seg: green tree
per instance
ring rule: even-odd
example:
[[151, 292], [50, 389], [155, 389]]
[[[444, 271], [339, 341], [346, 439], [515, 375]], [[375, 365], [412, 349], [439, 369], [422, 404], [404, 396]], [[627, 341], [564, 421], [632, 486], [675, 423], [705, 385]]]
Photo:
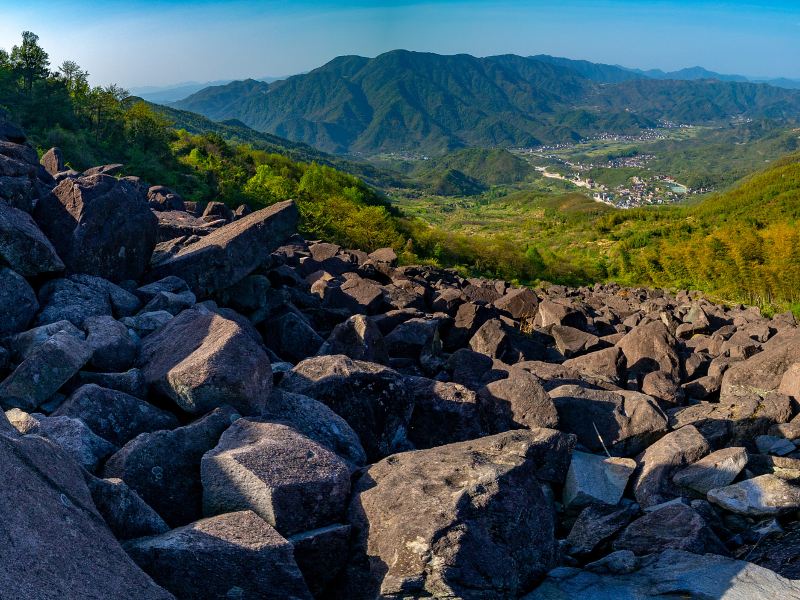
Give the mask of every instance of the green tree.
[[49, 74], [49, 57], [47, 53], [38, 43], [39, 37], [31, 31], [23, 31], [22, 36], [22, 45], [13, 47], [10, 56], [11, 67], [22, 78], [24, 91], [30, 96], [34, 84], [37, 80], [44, 79]]

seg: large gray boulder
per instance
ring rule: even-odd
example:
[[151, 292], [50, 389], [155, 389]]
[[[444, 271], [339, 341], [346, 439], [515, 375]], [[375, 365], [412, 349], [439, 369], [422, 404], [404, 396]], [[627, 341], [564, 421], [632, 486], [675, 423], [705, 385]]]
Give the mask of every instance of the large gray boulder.
[[347, 568], [342, 597], [515, 597], [531, 588], [556, 562], [553, 508], [544, 496], [536, 478], [537, 466], [536, 449], [541, 439], [536, 431], [518, 430], [472, 441], [394, 455], [371, 466], [356, 484], [349, 514], [355, 537], [355, 551]]
[[734, 363], [725, 371], [722, 379], [721, 398], [753, 394], [764, 395], [768, 392], [777, 390], [781, 385], [783, 377], [793, 364], [800, 362], [800, 330], [792, 328], [781, 332], [763, 345], [763, 351], [745, 360]]
[[558, 410], [560, 429], [576, 434], [583, 445], [593, 452], [598, 453], [607, 451], [616, 456], [632, 456], [640, 452], [667, 431], [667, 419], [653, 398], [637, 392], [625, 390], [599, 390], [580, 385], [563, 385], [548, 392]]
[[677, 350], [677, 341], [666, 326], [660, 321], [654, 321], [641, 325], [636, 326], [616, 344], [623, 352], [625, 356], [629, 373], [641, 378], [647, 373], [655, 371], [661, 371], [668, 374], [675, 380], [679, 380], [681, 363]]
[[715, 451], [675, 473], [672, 478], [673, 482], [684, 489], [691, 490], [703, 496], [713, 489], [726, 486], [733, 482], [748, 462], [748, 456], [744, 447], [731, 447]]
[[0, 404], [5, 408], [18, 408], [28, 411], [35, 409], [57, 391], [86, 364], [91, 356], [91, 348], [82, 340], [76, 338], [66, 332], [60, 331], [33, 350], [25, 359], [0, 385]]
[[158, 586], [134, 564], [115, 539], [96, 510], [80, 467], [54, 444], [38, 436], [23, 436], [1, 432], [0, 437], [0, 510], [3, 515], [3, 542], [0, 546], [0, 587], [3, 598], [49, 600], [100, 600], [110, 598], [168, 600], [174, 597]]
[[86, 342], [92, 349], [91, 366], [97, 370], [111, 372], [123, 372], [132, 367], [138, 357], [139, 349], [138, 339], [129, 334], [127, 327], [109, 315], [101, 315], [87, 318], [83, 325], [87, 335]]
[[648, 507], [663, 503], [681, 494], [681, 489], [672, 482], [672, 475], [681, 468], [698, 460], [710, 452], [711, 447], [707, 439], [693, 426], [689, 425], [667, 434], [648, 448], [639, 459], [639, 469], [633, 485], [634, 495], [641, 506]]
[[632, 459], [616, 457], [609, 457], [579, 452], [573, 452], [563, 491], [563, 503], [565, 507], [572, 508], [584, 506], [595, 503], [602, 503], [615, 506], [621, 499], [626, 488], [629, 478], [636, 468], [636, 462]]
[[513, 368], [508, 370], [508, 377], [488, 384], [478, 391], [481, 412], [488, 430], [494, 434], [511, 429], [523, 427], [530, 428], [540, 427], [557, 429], [559, 421], [556, 406], [536, 378], [530, 373], [521, 369]]
[[233, 599], [290, 600], [311, 600], [311, 596], [294, 559], [292, 545], [252, 511], [242, 511], [204, 519], [160, 535], [125, 542], [125, 549], [136, 563], [157, 582], [178, 597], [202, 600]]
[[367, 461], [366, 455], [357, 434], [347, 422], [323, 403], [307, 396], [287, 392], [275, 389], [272, 394], [264, 412], [264, 418], [276, 422], [284, 423], [338, 455], [355, 466], [363, 466]]
[[64, 269], [64, 265], [50, 241], [43, 234], [29, 214], [13, 207], [4, 202], [0, 202], [0, 259], [22, 275], [28, 277], [32, 277], [42, 273], [56, 272]]
[[707, 495], [709, 501], [731, 512], [744, 515], [757, 517], [781, 515], [800, 509], [800, 485], [790, 482], [771, 474], [765, 474], [723, 487], [710, 490]]
[[217, 444], [220, 436], [238, 416], [230, 407], [216, 409], [201, 419], [189, 425], [172, 430], [141, 434], [129, 442], [120, 450], [109, 458], [102, 473], [105, 478], [120, 478], [173, 527], [186, 524], [202, 516], [202, 488], [200, 474], [200, 463], [203, 455]]
[[155, 281], [173, 275], [183, 278], [198, 297], [204, 297], [234, 285], [266, 261], [270, 253], [295, 231], [298, 219], [298, 211], [293, 201], [284, 201], [252, 213], [205, 236], [199, 241], [190, 245], [156, 266], [150, 274], [150, 280]]
[[173, 400], [181, 409], [194, 414], [203, 414], [218, 406], [230, 405], [243, 414], [261, 414], [272, 388], [272, 372], [268, 355], [249, 331], [237, 321], [199, 307], [183, 311], [158, 331], [146, 337], [141, 348], [140, 361], [145, 379], [152, 388]]
[[113, 315], [117, 317], [125, 317], [133, 314], [141, 307], [137, 297], [106, 279], [80, 274], [68, 278], [51, 280], [44, 284], [39, 291], [39, 301], [42, 308], [36, 320], [36, 325], [45, 325], [66, 319], [80, 328], [88, 317], [102, 315]]
[[523, 600], [677, 600], [685, 598], [696, 600], [748, 600], [778, 598], [800, 598], [800, 582], [786, 579], [765, 568], [746, 562], [712, 554], [699, 555], [681, 550], [667, 550], [633, 561], [630, 569], [611, 570], [599, 566], [591, 571], [564, 567], [552, 571], [544, 582]]
[[53, 412], [53, 416], [64, 416], [79, 419], [88, 425], [96, 434], [118, 446], [122, 446], [141, 433], [178, 427], [178, 419], [169, 412], [160, 409], [143, 400], [119, 391], [104, 388], [94, 384], [87, 384], [78, 388]]
[[483, 425], [478, 398], [475, 392], [457, 383], [436, 381], [422, 377], [407, 377], [404, 382], [412, 397], [413, 409], [408, 426], [408, 439], [418, 450], [477, 438], [489, 433]]
[[627, 526], [613, 545], [614, 550], [629, 550], [638, 555], [644, 555], [668, 549], [684, 550], [700, 554], [708, 552], [725, 555], [727, 550], [703, 519], [695, 510], [684, 504], [676, 503], [666, 505], [644, 515]]
[[98, 511], [103, 517], [117, 539], [124, 540], [165, 533], [169, 528], [162, 518], [149, 506], [128, 486], [121, 479], [102, 479], [95, 477], [87, 477], [90, 491], [95, 505]]
[[0, 266], [0, 313], [2, 317], [0, 321], [0, 336], [12, 334], [25, 330], [40, 307], [34, 291], [25, 279], [14, 270]]
[[243, 418], [235, 422], [221, 437], [217, 446], [203, 456], [201, 464], [204, 514], [211, 515], [240, 510], [252, 510], [286, 536], [339, 522], [344, 515], [350, 489], [350, 467], [342, 458], [286, 425]]
[[12, 409], [5, 414], [9, 421], [20, 433], [25, 435], [30, 434], [42, 436], [57, 444], [79, 464], [92, 473], [103, 460], [116, 450], [115, 446], [97, 435], [81, 420], [65, 416], [47, 416], [37, 413], [29, 414], [17, 409]]
[[354, 360], [342, 355], [312, 357], [304, 360], [285, 376], [280, 385], [282, 390], [309, 396], [322, 402], [347, 421], [358, 435], [369, 460], [373, 461], [398, 451], [408, 450], [413, 447], [407, 437], [408, 424], [413, 408], [413, 399], [400, 374], [390, 368], [377, 364]]
[[156, 243], [157, 220], [148, 207], [147, 201], [140, 189], [130, 181], [104, 174], [62, 180], [54, 190], [37, 204], [34, 214], [36, 221], [50, 240], [70, 272], [91, 274], [115, 281], [138, 279], [147, 267]]
[[384, 338], [379, 329], [369, 317], [362, 315], [353, 315], [333, 329], [327, 340], [318, 350], [317, 355], [333, 355], [340, 354], [345, 355], [353, 359], [384, 364], [388, 364], [389, 358]]

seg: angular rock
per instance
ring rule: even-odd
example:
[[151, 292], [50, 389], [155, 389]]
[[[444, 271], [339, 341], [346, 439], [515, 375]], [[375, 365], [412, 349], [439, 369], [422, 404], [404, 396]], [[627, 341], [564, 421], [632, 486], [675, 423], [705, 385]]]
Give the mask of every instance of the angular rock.
[[331, 288], [325, 299], [326, 304], [332, 307], [348, 309], [351, 313], [365, 314], [369, 315], [379, 313], [384, 304], [384, 297], [382, 288], [376, 283], [370, 280], [354, 276], [343, 283], [338, 287]]
[[694, 426], [688, 425], [667, 434], [648, 448], [639, 460], [640, 470], [636, 477], [633, 488], [637, 502], [644, 508], [663, 503], [679, 495], [680, 491], [672, 483], [672, 475], [680, 468], [697, 461], [711, 451], [710, 443]]
[[389, 247], [385, 248], [381, 248], [372, 252], [368, 256], [370, 260], [376, 263], [384, 263], [392, 266], [396, 265], [397, 259], [398, 259], [397, 255], [393, 249]]
[[528, 428], [542, 427], [547, 428], [557, 428], [559, 421], [555, 405], [544, 389], [533, 375], [521, 369], [509, 369], [507, 378], [489, 383], [478, 391], [481, 412], [488, 431], [496, 433], [519, 427]]
[[384, 364], [388, 364], [389, 358], [383, 336], [378, 328], [370, 318], [363, 315], [354, 315], [335, 327], [326, 341], [317, 352], [318, 355], [330, 355], [343, 354], [353, 359]]
[[630, 477], [636, 468], [636, 463], [633, 459], [600, 456], [581, 452], [573, 452], [572, 457], [564, 486], [563, 499], [564, 506], [571, 508], [580, 507], [595, 503], [602, 503], [610, 505], [617, 505], [622, 497]]
[[710, 554], [700, 555], [679, 550], [668, 550], [638, 560], [632, 570], [592, 572], [573, 568], [555, 569], [536, 590], [524, 597], [524, 600], [560, 600], [584, 598], [595, 600], [653, 600], [671, 598], [681, 598], [747, 600], [758, 598], [789, 598], [800, 597], [800, 583], [783, 578], [769, 570], [747, 562]]
[[87, 318], [82, 325], [87, 332], [86, 342], [92, 349], [92, 357], [89, 362], [93, 367], [101, 371], [116, 372], [126, 371], [133, 366], [138, 356], [139, 348], [138, 341], [129, 335], [126, 326], [108, 315], [102, 315]]
[[3, 515], [4, 543], [0, 552], [0, 588], [5, 598], [78, 600], [120, 597], [121, 589], [126, 597], [147, 600], [171, 600], [174, 596], [159, 587], [133, 563], [116, 541], [96, 511], [79, 466], [54, 444], [37, 436], [23, 436], [0, 433], [0, 509]]
[[293, 546], [295, 560], [312, 594], [316, 598], [322, 596], [330, 585], [335, 581], [346, 562], [349, 551], [349, 546], [351, 526], [342, 524], [335, 524], [291, 536], [288, 540]]
[[499, 310], [507, 313], [513, 318], [519, 320], [532, 319], [536, 314], [539, 302], [535, 293], [528, 288], [518, 288], [510, 291], [500, 298], [494, 301], [494, 306]]
[[726, 370], [723, 376], [720, 397], [735, 396], [751, 393], [763, 395], [770, 391], [777, 390], [781, 385], [783, 377], [794, 363], [800, 362], [800, 330], [790, 329], [777, 335], [764, 345], [763, 351], [745, 360], [734, 363]]
[[8, 268], [0, 266], [0, 313], [2, 317], [0, 321], [0, 336], [8, 335], [22, 331], [26, 328], [35, 315], [39, 307], [34, 291], [24, 278], [16, 272]]
[[346, 597], [407, 596], [462, 597], [514, 597], [533, 586], [556, 562], [552, 509], [536, 482], [536, 466], [530, 456], [537, 443], [534, 431], [514, 431], [473, 441], [394, 455], [370, 467], [356, 485], [349, 513], [356, 544], [347, 570], [343, 593]]
[[112, 315], [114, 311], [108, 291], [87, 285], [71, 279], [56, 279], [46, 283], [39, 289], [39, 299], [42, 309], [36, 320], [36, 325], [45, 325], [64, 320], [69, 321], [80, 328], [89, 316]]
[[350, 462], [353, 466], [363, 466], [367, 459], [357, 435], [346, 421], [324, 404], [310, 397], [275, 389], [272, 394], [264, 412], [264, 418], [272, 421], [284, 423]]
[[133, 317], [123, 317], [120, 322], [139, 337], [143, 338], [160, 329], [172, 320], [174, 315], [167, 311], [163, 310], [144, 312]]
[[32, 277], [42, 273], [56, 272], [64, 269], [64, 265], [53, 246], [38, 227], [29, 214], [15, 208], [4, 202], [0, 202], [0, 258], [20, 274], [27, 277]]
[[759, 435], [765, 434], [777, 424], [788, 422], [793, 413], [793, 403], [789, 397], [775, 392], [769, 392], [762, 396], [752, 393], [745, 395], [724, 397], [718, 403], [704, 402], [670, 412], [670, 424], [674, 429], [687, 424], [694, 424], [708, 440], [713, 442], [715, 446], [727, 445], [734, 446], [744, 446], [750, 449], [755, 449], [754, 439]]
[[661, 321], [654, 321], [643, 325], [640, 325], [631, 330], [617, 345], [625, 355], [629, 372], [641, 377], [652, 371], [663, 371], [678, 380], [680, 368], [680, 359], [676, 349], [677, 341]]
[[614, 384], [620, 384], [626, 364], [624, 354], [619, 347], [613, 346], [568, 359], [562, 363], [564, 367], [574, 369], [583, 375]]
[[223, 433], [217, 446], [203, 456], [201, 464], [204, 515], [212, 515], [241, 510], [251, 510], [273, 526], [285, 537], [341, 521], [344, 514], [350, 489], [350, 467], [342, 458], [286, 425], [242, 418], [237, 421]]
[[582, 330], [587, 329], [587, 324], [586, 315], [575, 307], [570, 305], [545, 299], [539, 305], [536, 317], [536, 324], [541, 327], [548, 328], [554, 325], [560, 325], [567, 326]]
[[68, 333], [63, 331], [55, 334], [33, 350], [17, 368], [0, 385], [0, 405], [6, 408], [20, 408], [27, 411], [37, 408], [53, 394], [85, 365], [91, 356], [91, 349], [84, 341], [75, 338]]
[[150, 210], [143, 194], [132, 182], [101, 174], [75, 179], [65, 179], [37, 204], [34, 215], [39, 225], [50, 240], [70, 272], [86, 273], [114, 281], [136, 279], [141, 276], [147, 266], [156, 243], [157, 220]]
[[782, 514], [800, 509], [800, 487], [771, 474], [765, 474], [727, 486], [710, 490], [707, 495], [709, 501], [731, 512], [749, 516], [772, 516]]
[[230, 598], [257, 598], [265, 600], [310, 600], [311, 596], [293, 557], [292, 546], [268, 524], [249, 510], [204, 519], [160, 535], [126, 542], [125, 549], [134, 561], [159, 584], [181, 598], [205, 599]]
[[58, 321], [47, 325], [41, 326], [19, 333], [3, 340], [15, 361], [19, 362], [25, 359], [32, 351], [57, 333], [61, 331], [65, 332], [79, 340], [85, 340], [85, 334], [69, 321]]
[[238, 416], [230, 407], [216, 409], [192, 424], [169, 431], [158, 431], [139, 435], [109, 458], [102, 473], [104, 478], [120, 478], [163, 518], [172, 527], [183, 525], [202, 516], [202, 487], [200, 479], [200, 463], [203, 455], [217, 444], [220, 436]]
[[162, 518], [120, 479], [102, 479], [90, 476], [87, 483], [95, 506], [106, 522], [116, 538], [120, 540], [125, 540], [161, 534], [167, 532], [169, 528]]
[[13, 409], [5, 414], [8, 420], [20, 433], [39, 435], [53, 442], [59, 446], [81, 466], [92, 473], [104, 459], [116, 450], [115, 446], [92, 432], [81, 420], [63, 416], [54, 416], [48, 417], [39, 413], [28, 414], [18, 409]]
[[263, 349], [239, 323], [202, 308], [186, 309], [159, 330], [145, 338], [141, 348], [140, 361], [145, 379], [149, 385], [173, 400], [181, 409], [194, 414], [202, 414], [218, 406], [228, 404], [243, 414], [260, 414], [272, 388], [272, 373], [269, 360]]
[[84, 371], [79, 372], [74, 383], [78, 385], [95, 384], [101, 387], [122, 392], [138, 398], [145, 398], [147, 390], [143, 375], [139, 369], [131, 369], [123, 373], [99, 373]]
[[418, 359], [426, 351], [432, 354], [441, 354], [441, 344], [439, 334], [439, 319], [414, 318], [398, 325], [385, 337], [385, 343], [390, 356], [396, 358], [405, 358]]
[[723, 555], [728, 554], [724, 546], [699, 514], [691, 508], [683, 504], [672, 504], [648, 513], [629, 524], [612, 546], [616, 550], [629, 550], [638, 555], [644, 555], [669, 549], [683, 550], [697, 554], [710, 553]]
[[421, 377], [408, 377], [405, 382], [412, 397], [413, 408], [408, 427], [408, 439], [418, 450], [477, 438], [487, 434], [482, 424], [478, 400], [475, 393], [462, 385], [450, 382], [441, 382]]
[[638, 512], [638, 507], [634, 504], [629, 504], [625, 506], [616, 506], [605, 504], [592, 504], [583, 509], [571, 529], [565, 543], [565, 549], [569, 555], [581, 558], [587, 557], [602, 551], [606, 545], [614, 536], [634, 519]]
[[297, 208], [293, 201], [284, 201], [255, 212], [217, 230], [179, 252], [174, 256], [158, 264], [151, 273], [150, 278], [154, 282], [171, 274], [184, 279], [194, 293], [202, 298], [233, 285], [248, 275], [267, 260], [268, 255], [295, 231], [298, 218]]
[[52, 177], [65, 170], [65, 166], [62, 152], [59, 148], [53, 147], [43, 154], [39, 162]]
[[729, 485], [739, 474], [747, 464], [748, 456], [745, 448], [739, 447], [732, 447], [715, 451], [696, 462], [678, 471], [673, 475], [672, 480], [676, 485], [693, 490], [704, 496], [711, 490]]
[[413, 407], [411, 395], [404, 385], [402, 377], [396, 371], [380, 365], [350, 359], [342, 355], [309, 358], [298, 364], [281, 382], [281, 390], [307, 395], [324, 403], [348, 422], [359, 437], [369, 460], [373, 461], [390, 454], [413, 448], [407, 438], [407, 427]]
[[117, 446], [121, 446], [141, 433], [177, 427], [178, 422], [175, 416], [133, 396], [114, 390], [106, 389], [94, 384], [87, 384], [75, 390], [59, 408], [53, 412], [53, 416], [66, 416], [79, 419], [85, 423], [98, 435]]
[[485, 322], [492, 317], [492, 311], [486, 306], [468, 302], [460, 305], [456, 313], [453, 325], [450, 329], [445, 337], [445, 347], [450, 351], [462, 348], [469, 344], [470, 340]]
[[271, 320], [266, 324], [264, 338], [267, 345], [283, 359], [295, 363], [316, 354], [324, 341], [309, 324], [306, 319], [292, 312], [289, 312], [275, 319]]
[[583, 446], [596, 453], [604, 452], [604, 445], [610, 453], [616, 456], [631, 456], [640, 452], [666, 432], [667, 420], [653, 399], [641, 393], [623, 390], [613, 391], [599, 390], [577, 385], [564, 385], [549, 391], [558, 412], [560, 429], [576, 434]]
[[550, 334], [553, 336], [557, 349], [564, 357], [569, 358], [597, 350], [604, 344], [598, 337], [575, 328], [559, 325], [553, 325], [550, 330]]

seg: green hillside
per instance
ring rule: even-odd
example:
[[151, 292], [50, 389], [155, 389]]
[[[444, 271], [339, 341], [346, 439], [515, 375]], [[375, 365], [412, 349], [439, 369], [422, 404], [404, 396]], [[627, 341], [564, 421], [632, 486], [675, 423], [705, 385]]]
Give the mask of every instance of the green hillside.
[[[800, 92], [744, 82], [698, 80], [676, 81], [639, 78], [626, 80], [612, 66], [596, 65], [593, 71], [563, 62], [508, 55], [479, 58], [468, 55], [442, 55], [397, 50], [371, 58], [342, 56], [310, 72], [270, 84], [249, 80], [207, 88], [175, 104], [177, 108], [199, 113], [218, 121], [237, 119], [251, 128], [312, 145], [328, 152], [373, 154], [411, 150], [440, 154], [463, 147], [514, 147], [575, 140], [604, 132], [633, 133], [663, 120], [687, 123], [708, 123], [737, 117], [794, 119], [800, 115]], [[591, 77], [617, 80], [611, 83], [594, 81]]]

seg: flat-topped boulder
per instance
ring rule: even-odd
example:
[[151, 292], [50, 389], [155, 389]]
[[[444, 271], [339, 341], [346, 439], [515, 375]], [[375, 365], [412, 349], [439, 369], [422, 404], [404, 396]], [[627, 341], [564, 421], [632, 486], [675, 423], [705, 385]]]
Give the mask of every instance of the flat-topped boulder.
[[125, 544], [125, 549], [134, 561], [159, 584], [180, 598], [257, 598], [265, 600], [311, 600], [311, 596], [294, 559], [292, 545], [252, 511], [241, 511], [204, 519], [159, 535], [130, 541]]
[[202, 457], [201, 468], [204, 514], [211, 515], [250, 509], [272, 525], [283, 535], [287, 536], [339, 522], [343, 517], [350, 489], [350, 467], [342, 458], [287, 425], [241, 418], [223, 433], [217, 446]]
[[185, 280], [196, 295], [205, 297], [233, 285], [252, 272], [266, 260], [270, 253], [282, 244], [296, 229], [298, 218], [297, 208], [293, 201], [284, 201], [252, 213], [205, 236], [199, 241], [188, 246], [172, 257], [158, 264], [152, 271], [149, 278], [154, 281], [170, 275], [175, 275]]

